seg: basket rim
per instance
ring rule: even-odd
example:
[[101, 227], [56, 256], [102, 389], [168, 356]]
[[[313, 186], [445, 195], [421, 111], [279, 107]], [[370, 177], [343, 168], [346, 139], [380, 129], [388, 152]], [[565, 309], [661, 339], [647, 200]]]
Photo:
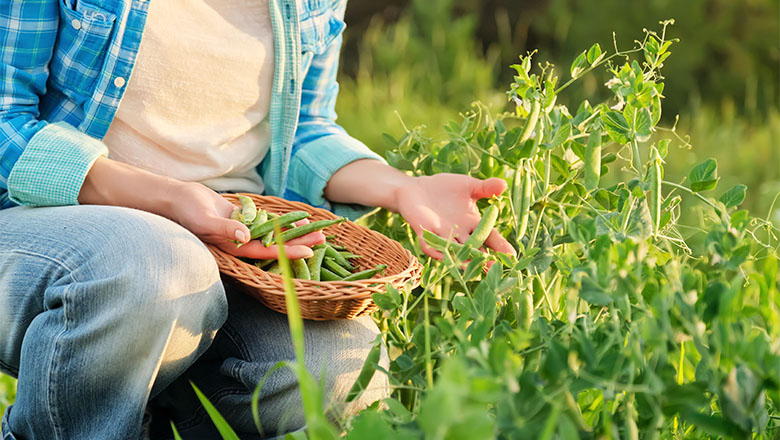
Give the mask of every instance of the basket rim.
[[[372, 286], [389, 284], [396, 288], [404, 286], [409, 283], [419, 284], [423, 266], [413, 254], [394, 240], [376, 231], [347, 220], [351, 227], [357, 228], [369, 233], [380, 242], [391, 242], [397, 244], [406, 258], [405, 269], [395, 274], [361, 280], [349, 281], [318, 281], [292, 278], [293, 283], [296, 287], [307, 288], [327, 287], [329, 291], [324, 291], [320, 293], [312, 292], [297, 293], [298, 299], [341, 301], [365, 299], [370, 298], [376, 291], [358, 291], [353, 293], [339, 292], [332, 292], [332, 289], [343, 289], [347, 290], [368, 289]], [[247, 275], [247, 270], [252, 276], [252, 284], [240, 279], [236, 281], [251, 287], [260, 290], [262, 295], [283, 297], [285, 293], [283, 286], [283, 279], [281, 275], [269, 273], [251, 264], [247, 263], [215, 246], [207, 243], [208, 248], [219, 264], [219, 259], [226, 259], [232, 262], [234, 267], [224, 268], [220, 265], [220, 271], [233, 278], [243, 278]], [[258, 202], [264, 201], [285, 205], [293, 209], [299, 209], [328, 218], [339, 218], [335, 214], [327, 210], [311, 206], [301, 202], [292, 201], [277, 197], [247, 193], [231, 193], [221, 195], [231, 201], [237, 201], [238, 195], [246, 195]], [[261, 286], [263, 279], [269, 280], [280, 289], [275, 289]], [[268, 210], [274, 212], [273, 206]]]

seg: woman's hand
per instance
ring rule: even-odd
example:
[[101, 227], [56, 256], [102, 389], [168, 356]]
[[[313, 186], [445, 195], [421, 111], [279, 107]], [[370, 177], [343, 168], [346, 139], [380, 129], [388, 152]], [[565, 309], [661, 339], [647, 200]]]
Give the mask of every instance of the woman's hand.
[[[230, 219], [230, 215], [236, 206], [212, 190], [198, 183], [183, 183], [172, 191], [177, 201], [171, 208], [169, 217], [189, 230], [203, 241], [214, 245], [226, 252], [236, 256], [258, 259], [276, 259], [278, 255], [278, 245], [266, 247], [258, 240], [249, 241], [250, 237], [249, 228], [239, 221]], [[290, 241], [284, 246], [289, 259], [309, 258], [313, 255], [312, 246], [325, 242], [325, 237], [321, 230]], [[244, 244], [239, 247], [232, 240], [236, 240]]]
[[[506, 188], [506, 182], [498, 178], [483, 180], [464, 175], [442, 173], [437, 175], [417, 177], [412, 181], [396, 190], [398, 212], [403, 216], [418, 235], [423, 252], [437, 259], [442, 259], [442, 254], [426, 244], [422, 237], [422, 228], [426, 229], [438, 235], [461, 243], [465, 242], [481, 219], [476, 202], [480, 199], [500, 195]], [[493, 228], [484, 245], [498, 252], [515, 255], [516, 251], [497, 230]]]
[[[422, 238], [422, 228], [444, 237], [451, 237], [461, 243], [466, 240], [481, 218], [476, 205], [476, 200], [501, 194], [506, 188], [506, 183], [502, 179], [494, 178], [483, 181], [466, 175], [448, 174], [439, 174], [432, 176], [412, 177], [381, 162], [374, 160], [358, 160], [343, 167], [332, 176], [325, 189], [325, 197], [334, 202], [355, 203], [370, 206], [379, 206], [402, 215], [418, 235], [424, 253], [441, 260], [442, 254], [426, 244]], [[484, 244], [495, 251], [515, 255], [517, 251], [494, 229]]]
[[[210, 243], [233, 255], [259, 259], [275, 259], [278, 254], [278, 249], [275, 245], [266, 248], [257, 240], [247, 243], [250, 237], [248, 228], [240, 222], [229, 218], [235, 206], [212, 190], [198, 183], [185, 182], [147, 172], [136, 167], [105, 158], [99, 158], [90, 170], [82, 186], [78, 199], [80, 204], [96, 204], [131, 207], [164, 216], [180, 224], [205, 242]], [[318, 235], [313, 233], [290, 241], [286, 246], [287, 256], [292, 259], [312, 257], [313, 252], [309, 247], [325, 241], [324, 235], [320, 231]], [[233, 240], [248, 244], [237, 247]]]

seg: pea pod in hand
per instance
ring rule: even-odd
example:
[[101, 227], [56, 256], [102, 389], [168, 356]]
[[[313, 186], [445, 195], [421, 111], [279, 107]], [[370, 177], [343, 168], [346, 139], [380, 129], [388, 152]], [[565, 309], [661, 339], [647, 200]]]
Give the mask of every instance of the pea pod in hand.
[[480, 221], [472, 233], [463, 245], [474, 247], [472, 248], [480, 248], [491, 233], [499, 215], [499, 208], [495, 205], [490, 205], [484, 213]]

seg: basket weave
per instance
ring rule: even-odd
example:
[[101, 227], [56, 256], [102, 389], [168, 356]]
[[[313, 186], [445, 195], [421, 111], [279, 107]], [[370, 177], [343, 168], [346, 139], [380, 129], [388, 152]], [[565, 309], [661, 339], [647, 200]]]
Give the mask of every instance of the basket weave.
[[[351, 319], [371, 313], [377, 309], [371, 294], [385, 291], [386, 282], [398, 289], [411, 288], [419, 286], [422, 266], [414, 256], [397, 242], [377, 232], [348, 221], [323, 229], [324, 234], [336, 236], [329, 241], [346, 247], [349, 251], [362, 257], [354, 261], [359, 270], [371, 269], [378, 264], [387, 264], [384, 275], [365, 280], [325, 282], [293, 279], [303, 318], [313, 320]], [[221, 272], [236, 281], [244, 291], [257, 299], [269, 308], [286, 314], [285, 294], [281, 275], [266, 272], [229, 254], [214, 246], [207, 245], [214, 256]], [[332, 212], [302, 203], [290, 201], [275, 197], [243, 194], [253, 199], [258, 207], [277, 214], [300, 210], [309, 212], [311, 221], [338, 218]], [[222, 194], [225, 198], [239, 206], [238, 194]]]

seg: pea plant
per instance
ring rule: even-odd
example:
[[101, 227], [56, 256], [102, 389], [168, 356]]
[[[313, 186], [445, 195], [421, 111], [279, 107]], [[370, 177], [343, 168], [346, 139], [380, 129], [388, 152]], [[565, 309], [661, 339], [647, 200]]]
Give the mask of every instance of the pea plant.
[[[695, 166], [680, 183], [665, 179], [664, 163], [673, 159], [673, 145], [688, 145], [673, 127], [660, 126], [664, 87], [661, 70], [675, 40], [667, 38], [668, 20], [657, 32], [647, 31], [632, 49], [607, 53], [596, 43], [576, 58], [563, 78], [552, 64], [534, 64], [535, 52], [520, 57], [508, 95], [514, 111], [495, 114], [479, 103], [446, 127], [446, 139], [429, 138], [424, 128], [407, 129], [400, 139], [384, 136], [392, 148], [386, 154], [389, 163], [416, 176], [447, 172], [506, 179], [511, 189], [501, 197], [481, 202], [480, 209], [498, 209], [497, 227], [517, 248], [518, 256], [474, 253], [468, 245], [445, 248], [443, 262], [425, 258], [411, 229], [396, 215], [381, 211], [367, 220], [370, 227], [400, 241], [426, 262], [422, 286], [410, 292], [389, 291], [374, 298], [382, 310], [377, 317], [391, 361], [388, 371], [371, 359], [363, 370], [388, 375], [395, 389], [391, 397], [346, 422], [346, 438], [509, 439], [541, 438], [774, 438], [780, 427], [780, 304], [778, 268], [778, 230], [770, 223], [739, 209], [747, 187], [718, 188], [717, 162], [710, 158]], [[571, 85], [597, 68], [607, 70], [609, 99], [598, 103], [582, 102], [574, 111], [557, 100]], [[681, 224], [682, 210], [698, 213], [698, 224]]]

